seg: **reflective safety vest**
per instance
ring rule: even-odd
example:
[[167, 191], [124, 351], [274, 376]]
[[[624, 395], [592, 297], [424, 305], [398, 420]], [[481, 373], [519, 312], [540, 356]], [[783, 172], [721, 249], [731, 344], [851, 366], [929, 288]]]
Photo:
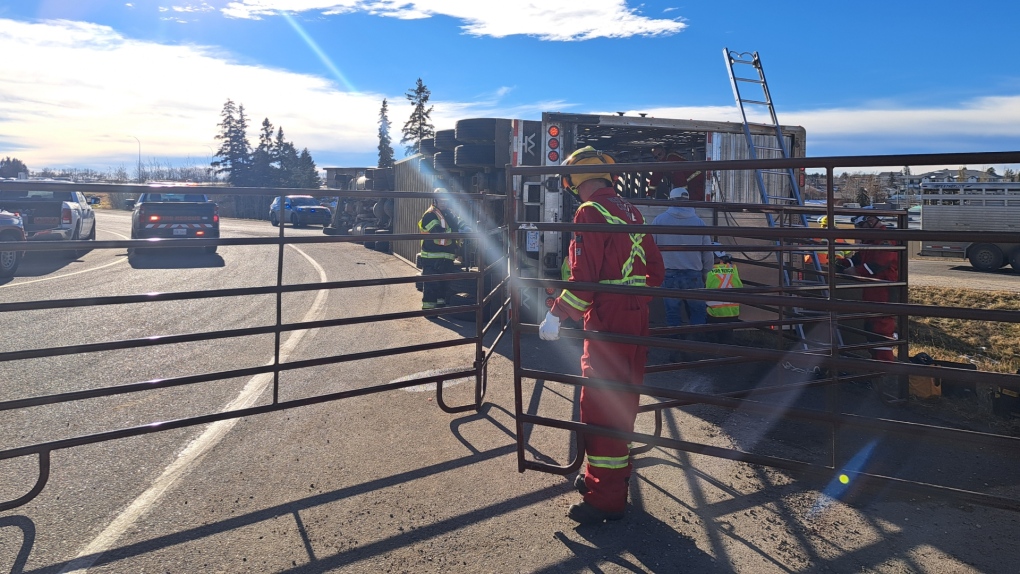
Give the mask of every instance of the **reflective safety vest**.
[[[420, 257], [427, 259], [448, 259], [452, 260], [456, 258], [453, 247], [455, 242], [448, 238], [437, 237], [422, 240]], [[452, 232], [441, 210], [432, 205], [423, 215], [418, 224], [419, 229], [424, 233], [438, 235]], [[435, 215], [435, 219], [426, 217], [431, 213]], [[425, 224], [427, 218], [431, 220]]]
[[[849, 249], [850, 245], [845, 239], [835, 239], [836, 246], [835, 255], [837, 260], [852, 257], [853, 251]], [[820, 264], [824, 265], [828, 264], [828, 251], [818, 251], [804, 255], [803, 260], [805, 265], [812, 265], [812, 257], [817, 257]], [[812, 242], [828, 245], [827, 239], [813, 239]]]
[[[640, 259], [643, 263], [647, 263], [644, 249], [641, 244], [645, 234], [632, 232], [629, 236], [631, 243], [631, 251], [621, 270], [622, 279], [607, 279], [599, 280], [600, 284], [635, 286], [645, 287], [647, 278], [645, 275], [639, 276], [632, 276], [635, 260]], [[608, 224], [628, 225], [628, 222], [611, 214], [605, 207], [595, 202], [586, 202], [579, 206], [579, 210], [585, 207], [593, 207], [602, 214]], [[574, 295], [570, 291], [564, 289], [560, 299], [581, 312], [585, 312], [591, 304]]]
[[[706, 289], [720, 289], [741, 288], [742, 284], [736, 266], [724, 263], [715, 265], [709, 272], [706, 281]], [[739, 303], [734, 302], [707, 301], [707, 314], [713, 317], [738, 317], [740, 312]]]

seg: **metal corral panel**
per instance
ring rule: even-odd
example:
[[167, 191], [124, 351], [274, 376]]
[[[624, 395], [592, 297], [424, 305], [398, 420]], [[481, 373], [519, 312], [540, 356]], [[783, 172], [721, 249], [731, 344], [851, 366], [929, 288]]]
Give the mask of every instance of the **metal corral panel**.
[[[733, 203], [762, 203], [762, 199], [756, 183], [754, 171], [717, 171], [713, 172], [719, 195], [714, 200]], [[746, 139], [743, 133], [712, 133], [711, 141], [708, 145], [710, 160], [718, 161], [750, 159]], [[774, 174], [762, 174], [770, 196], [792, 197], [792, 191], [788, 177]], [[779, 158], [782, 154], [776, 151], [759, 149], [764, 147], [776, 148], [776, 136], [752, 135], [755, 145], [759, 150], [759, 159]], [[803, 148], [794, 147], [795, 137], [783, 134], [792, 157], [798, 157], [797, 152]]]
[[[394, 169], [394, 182], [396, 191], [429, 192], [435, 188], [435, 177], [431, 168], [431, 156], [414, 156], [395, 163]], [[422, 215], [432, 202], [426, 198], [394, 198], [394, 213], [393, 234], [419, 233], [418, 223]], [[420, 249], [420, 241], [392, 241], [392, 250], [395, 255], [414, 265]]]

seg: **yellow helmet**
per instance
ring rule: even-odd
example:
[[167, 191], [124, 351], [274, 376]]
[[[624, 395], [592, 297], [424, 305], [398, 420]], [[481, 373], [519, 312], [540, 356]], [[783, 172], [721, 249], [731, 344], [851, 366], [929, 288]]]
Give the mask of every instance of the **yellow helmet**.
[[[602, 164], [614, 164], [615, 160], [609, 155], [597, 150], [590, 146], [586, 146], [577, 150], [562, 162], [563, 166], [579, 165]], [[612, 176], [608, 173], [579, 173], [577, 174], [569, 174], [562, 176], [561, 181], [563, 187], [570, 190], [576, 194], [578, 186], [585, 181], [593, 179], [604, 179], [607, 181], [612, 181]]]
[[827, 215], [824, 215], [819, 218], [818, 222], [820, 227], [827, 227], [827, 224], [828, 220]]

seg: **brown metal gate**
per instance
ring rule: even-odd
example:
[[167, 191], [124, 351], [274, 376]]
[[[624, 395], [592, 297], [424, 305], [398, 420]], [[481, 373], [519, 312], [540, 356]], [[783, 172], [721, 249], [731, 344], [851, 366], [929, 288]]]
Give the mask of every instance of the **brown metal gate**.
[[[809, 158], [723, 162], [647, 163], [558, 167], [557, 173], [611, 172], [621, 174], [676, 169], [722, 171], [824, 169], [827, 177], [828, 207], [693, 202], [710, 227], [619, 226], [529, 222], [526, 230], [565, 232], [584, 230], [604, 233], [707, 234], [718, 238], [740, 267], [760, 269], [763, 279], [738, 290], [670, 290], [585, 283], [574, 284], [586, 291], [735, 302], [759, 312], [760, 319], [733, 324], [675, 328], [653, 327], [649, 338], [563, 328], [560, 339], [586, 339], [645, 345], [649, 348], [697, 353], [698, 360], [657, 362], [648, 366], [644, 385], [634, 386], [543, 369], [523, 353], [522, 336], [537, 333], [537, 326], [513, 317], [514, 367], [519, 471], [532, 470], [560, 474], [574, 473], [583, 465], [583, 434], [598, 434], [641, 444], [630, 452], [635, 456], [660, 447], [772, 467], [828, 482], [827, 491], [834, 499], [852, 490], [880, 487], [960, 499], [984, 505], [1020, 510], [1020, 494], [1014, 482], [982, 485], [980, 479], [955, 483], [953, 473], [932, 468], [902, 469], [873, 457], [875, 446], [898, 441], [908, 449], [913, 445], [951, 468], [955, 454], [978, 447], [1015, 461], [1020, 453], [1020, 440], [1016, 436], [966, 430], [906, 417], [870, 416], [868, 401], [847, 405], [842, 389], [880, 376], [896, 380], [871, 401], [907, 413], [909, 377], [945, 379], [1015, 394], [1020, 388], [1020, 375], [910, 363], [909, 318], [928, 317], [1019, 323], [1020, 312], [909, 304], [906, 249], [909, 242], [935, 238], [948, 241], [1016, 241], [1006, 233], [929, 232], [908, 229], [906, 212], [874, 210], [868, 213], [900, 219], [897, 230], [810, 229], [790, 224], [805, 214], [826, 215], [829, 221], [856, 211], [834, 207], [834, 171], [865, 167], [1017, 163], [1020, 152], [995, 153]], [[676, 433], [664, 434], [663, 419], [692, 408], [754, 415], [781, 424], [797, 425], [804, 444], [813, 444], [813, 456], [780, 456], [753, 448], [733, 448], [684, 440]], [[642, 397], [637, 427], [647, 432], [626, 432], [581, 424], [576, 413], [569, 418], [550, 416], [549, 396], [562, 402], [565, 392], [549, 391], [550, 382], [576, 389], [586, 386], [638, 394]], [[875, 247], [899, 252], [902, 274], [899, 281], [853, 280], [838, 275], [834, 265], [819, 270], [797, 262], [806, 254], [824, 252], [835, 262], [835, 240], [894, 240], [895, 247]], [[522, 289], [547, 288], [550, 293], [572, 284], [552, 278], [526, 278], [521, 274], [522, 224], [510, 208], [512, 306], [519, 309]], [[707, 370], [733, 372], [742, 365], [763, 377], [747, 376], [747, 385], [732, 385], [724, 392], [704, 392], [683, 388], [684, 373]], [[557, 464], [549, 454], [537, 452], [527, 438], [541, 428], [568, 430], [575, 439], [567, 461]], [[745, 344], [724, 344], [672, 339], [668, 336], [736, 330], [757, 335]], [[859, 326], [865, 318], [896, 317], [900, 340], [878, 337]], [[890, 289], [898, 296], [890, 304], [859, 301], [862, 289]], [[514, 176], [551, 177], [550, 167], [519, 167], [507, 169], [508, 189]], [[873, 361], [866, 352], [881, 345], [898, 348], [897, 362]], [[732, 224], [768, 212], [780, 223], [777, 227]], [[634, 198], [629, 201], [643, 208], [665, 208], [671, 202]], [[813, 281], [798, 284], [787, 279], [811, 275]], [[677, 247], [687, 252], [705, 247]], [[548, 354], [558, 349], [546, 342]]]
[[[0, 363], [14, 370], [20, 360], [74, 356], [87, 357], [90, 353], [148, 348], [259, 335], [275, 335], [275, 358], [270, 364], [259, 363], [243, 368], [145, 380], [114, 386], [82, 385], [84, 390], [0, 399], [0, 412], [77, 402], [85, 410], [90, 399], [211, 383], [236, 377], [272, 375], [272, 399], [268, 404], [171, 420], [155, 420], [150, 423], [9, 448], [0, 446], [0, 460], [38, 456], [38, 479], [25, 495], [0, 503], [0, 511], [22, 506], [43, 490], [51, 470], [51, 454], [57, 450], [349, 398], [430, 383], [436, 384], [436, 402], [448, 414], [480, 409], [485, 399], [488, 361], [505, 332], [506, 282], [506, 227], [488, 227], [488, 233], [462, 233], [449, 236], [464, 241], [471, 253], [477, 253], [474, 264], [452, 274], [421, 277], [414, 275], [378, 279], [284, 284], [283, 275], [284, 250], [289, 244], [360, 243], [377, 239], [373, 236], [289, 237], [281, 224], [278, 237], [67, 242], [59, 243], [10, 242], [5, 247], [32, 252], [77, 249], [176, 249], [212, 246], [277, 245], [276, 285], [229, 289], [168, 292], [0, 303], [0, 317], [31, 310], [76, 309], [98, 306], [118, 306], [130, 314], [135, 305], [156, 302], [206, 300], [215, 305], [258, 295], [276, 295], [276, 323], [261, 326], [159, 336], [140, 336], [68, 346], [26, 348], [0, 353]], [[476, 328], [470, 337], [451, 333], [447, 340], [382, 348], [362, 352], [283, 362], [280, 358], [280, 336], [293, 331], [390, 322], [471, 314]], [[461, 346], [474, 347], [474, 360], [471, 366], [349, 390], [286, 400], [280, 398], [280, 373], [322, 366]], [[283, 295], [322, 290], [350, 290], [420, 283], [431, 281], [453, 281], [469, 290], [457, 305], [431, 310], [393, 308], [380, 313], [312, 321], [284, 322]], [[137, 193], [154, 191], [150, 186], [16, 182], [0, 182], [0, 189], [72, 189], [89, 193]], [[466, 213], [503, 212], [503, 197], [456, 193], [456, 201]], [[444, 398], [443, 381], [474, 378], [473, 401], [451, 406]], [[280, 196], [299, 192], [292, 189], [205, 187], [203, 193], [236, 196]], [[345, 196], [420, 201], [434, 197], [430, 192], [345, 192]], [[419, 233], [387, 236], [388, 241], [419, 244]], [[329, 196], [335, 191], [298, 191], [306, 195]], [[483, 242], [488, 248], [473, 248], [473, 244]]]

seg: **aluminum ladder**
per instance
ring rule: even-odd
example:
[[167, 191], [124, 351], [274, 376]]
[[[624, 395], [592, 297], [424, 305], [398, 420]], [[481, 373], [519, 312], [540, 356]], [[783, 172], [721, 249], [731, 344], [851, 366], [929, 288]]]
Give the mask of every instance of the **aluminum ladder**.
[[[777, 117], [760, 58], [757, 52], [736, 52], [724, 47], [723, 51], [735, 100], [740, 111], [750, 159], [790, 158], [790, 153]], [[792, 167], [784, 170], [755, 170], [755, 180], [763, 204], [773, 204], [804, 205], [797, 177]], [[755, 123], [773, 130], [776, 145], [759, 145], [752, 134], [746, 106], [767, 107], [769, 123]], [[790, 255], [810, 255], [815, 274], [814, 280], [799, 280], [797, 284], [822, 284], [820, 278], [825, 274], [816, 251], [795, 252]], [[790, 217], [787, 226], [808, 229], [807, 216], [802, 213]], [[793, 284], [788, 266], [782, 263], [783, 252], [776, 252], [777, 262], [783, 270], [782, 276], [787, 287]], [[805, 351], [811, 349], [802, 324], [797, 324], [795, 328], [798, 337]], [[750, 97], [745, 97], [741, 90], [741, 85], [759, 89]], [[791, 196], [781, 195], [772, 190], [782, 190], [787, 182], [790, 186]], [[770, 213], [765, 213], [770, 227], [777, 227], [776, 218]], [[839, 347], [843, 345], [842, 337], [837, 328], [835, 335]], [[822, 292], [822, 296], [829, 297], [827, 289]], [[747, 74], [737, 73], [738, 67]]]

